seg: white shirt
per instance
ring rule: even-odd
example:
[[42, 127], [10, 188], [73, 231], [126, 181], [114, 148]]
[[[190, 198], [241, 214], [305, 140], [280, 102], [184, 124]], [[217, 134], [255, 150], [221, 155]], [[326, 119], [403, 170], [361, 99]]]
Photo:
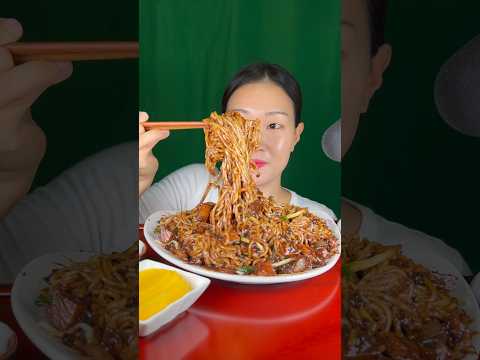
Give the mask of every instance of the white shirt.
[[[180, 211], [189, 210], [198, 205], [210, 181], [214, 179], [203, 164], [192, 164], [181, 168], [168, 175], [160, 181], [154, 184], [141, 196], [139, 206], [139, 222], [143, 224], [150, 214], [160, 210], [169, 210]], [[291, 193], [290, 205], [306, 208], [311, 212], [319, 217], [336, 221], [336, 217], [333, 211], [324, 205], [301, 196], [290, 190], [285, 189]], [[216, 203], [218, 199], [218, 188], [212, 188], [205, 200], [207, 202], [212, 202]]]
[[134, 142], [113, 147], [87, 158], [63, 173], [44, 187], [38, 188], [18, 203], [6, 217], [0, 221], [0, 283], [11, 283], [15, 277], [26, 264], [35, 258], [48, 253], [71, 251], [87, 251], [107, 253], [124, 250], [138, 240], [138, 143]]

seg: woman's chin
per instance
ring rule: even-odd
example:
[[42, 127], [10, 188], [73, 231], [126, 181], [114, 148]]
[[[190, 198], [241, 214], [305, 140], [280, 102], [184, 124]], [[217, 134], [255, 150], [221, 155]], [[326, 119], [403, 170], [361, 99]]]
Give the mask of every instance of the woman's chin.
[[264, 185], [268, 183], [268, 180], [266, 176], [260, 172], [261, 173], [252, 174], [252, 176], [257, 187], [261, 188]]

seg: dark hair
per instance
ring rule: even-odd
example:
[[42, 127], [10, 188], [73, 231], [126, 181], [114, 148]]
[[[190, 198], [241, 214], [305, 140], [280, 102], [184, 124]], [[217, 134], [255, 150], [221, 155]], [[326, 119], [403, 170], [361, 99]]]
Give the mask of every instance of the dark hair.
[[370, 51], [372, 57], [377, 54], [378, 50], [385, 42], [385, 27], [387, 14], [388, 0], [367, 0], [367, 8], [369, 20], [370, 38]]
[[295, 115], [295, 125], [297, 125], [301, 122], [302, 96], [301, 90], [298, 82], [288, 71], [279, 65], [266, 63], [254, 63], [242, 68], [233, 78], [225, 89], [222, 100], [222, 112], [226, 111], [228, 101], [234, 92], [240, 87], [247, 84], [261, 81], [267, 79], [275, 83], [285, 91], [292, 101], [294, 105]]

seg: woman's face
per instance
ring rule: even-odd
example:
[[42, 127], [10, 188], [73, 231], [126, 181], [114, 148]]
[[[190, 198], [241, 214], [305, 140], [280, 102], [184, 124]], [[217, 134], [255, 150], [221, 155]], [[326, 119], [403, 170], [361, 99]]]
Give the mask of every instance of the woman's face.
[[343, 0], [341, 29], [342, 33], [342, 51], [341, 55], [342, 67], [342, 119], [341, 148], [343, 157], [350, 147], [356, 134], [359, 119], [361, 114], [367, 111], [370, 100], [377, 89], [381, 86], [383, 74], [389, 63], [391, 52], [390, 46], [386, 45], [382, 46], [374, 57], [370, 57], [370, 39], [368, 13], [366, 0]]
[[260, 187], [271, 184], [280, 184], [281, 175], [289, 160], [290, 155], [298, 141], [303, 130], [303, 122], [295, 128], [295, 115], [293, 102], [283, 89], [271, 81], [266, 80], [241, 86], [231, 96], [227, 105], [227, 111], [236, 111], [242, 114], [246, 119], [259, 119], [261, 123], [261, 143], [259, 149], [252, 154], [252, 159], [257, 165], [259, 176], [254, 175], [255, 183]]

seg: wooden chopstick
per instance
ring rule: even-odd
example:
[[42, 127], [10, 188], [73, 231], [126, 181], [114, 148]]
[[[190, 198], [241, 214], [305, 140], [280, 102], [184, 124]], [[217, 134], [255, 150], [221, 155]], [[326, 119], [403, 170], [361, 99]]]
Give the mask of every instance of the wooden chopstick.
[[144, 122], [142, 125], [147, 129], [154, 129], [152, 128], [167, 130], [172, 130], [193, 129], [201, 129], [207, 127], [206, 123], [199, 121], [173, 121], [169, 122], [165, 121], [166, 122]]
[[56, 61], [74, 61], [97, 60], [126, 59], [138, 58], [139, 54], [139, 47], [138, 42], [48, 42], [36, 43], [20, 42], [5, 46], [11, 53], [16, 64], [22, 63], [35, 60]]

